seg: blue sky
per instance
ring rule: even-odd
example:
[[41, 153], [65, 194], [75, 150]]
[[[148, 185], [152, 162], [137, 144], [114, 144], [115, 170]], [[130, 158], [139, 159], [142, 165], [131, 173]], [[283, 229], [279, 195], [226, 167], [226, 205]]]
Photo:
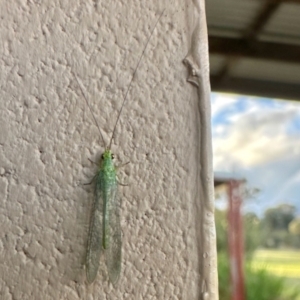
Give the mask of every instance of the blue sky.
[[261, 191], [253, 198], [246, 201], [246, 208], [261, 214], [266, 208], [283, 203], [289, 203], [295, 205], [300, 215], [300, 102], [279, 100], [229, 94], [212, 93], [212, 125], [214, 160], [214, 171], [221, 172], [229, 172], [247, 179], [249, 188], [257, 188]]

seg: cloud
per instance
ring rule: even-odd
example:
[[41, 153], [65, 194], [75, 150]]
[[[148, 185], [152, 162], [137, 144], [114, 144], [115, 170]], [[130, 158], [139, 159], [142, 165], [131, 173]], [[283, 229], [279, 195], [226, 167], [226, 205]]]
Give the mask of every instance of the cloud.
[[[216, 105], [217, 109], [213, 109], [212, 119], [213, 121], [213, 138], [214, 160], [216, 169], [227, 169], [232, 166], [251, 167], [273, 161], [279, 160], [287, 156], [300, 154], [300, 129], [297, 131], [296, 129], [300, 120], [300, 106], [292, 104], [286, 105], [283, 101], [252, 99], [249, 97], [236, 97], [234, 101], [230, 100], [226, 97], [219, 96], [214, 99], [212, 106]], [[243, 101], [243, 105], [239, 104]]]
[[269, 205], [286, 201], [297, 205], [299, 197], [300, 167], [300, 103], [233, 95], [213, 94], [212, 99], [212, 116], [214, 163], [214, 170], [240, 174], [247, 179], [249, 187], [259, 188], [261, 192], [257, 197], [257, 210]]

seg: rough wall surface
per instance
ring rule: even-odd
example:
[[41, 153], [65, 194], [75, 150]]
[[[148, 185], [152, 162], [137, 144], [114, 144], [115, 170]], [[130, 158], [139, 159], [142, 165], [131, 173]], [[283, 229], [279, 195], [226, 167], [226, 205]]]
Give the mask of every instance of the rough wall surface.
[[[0, 69], [0, 148], [0, 190], [2, 197], [0, 203], [0, 259], [0, 299], [189, 299], [198, 299], [201, 292], [199, 268], [199, 221], [199, 154], [199, 136], [200, 126], [197, 91], [186, 81], [187, 72], [182, 62], [188, 51], [191, 33], [194, 26], [191, 12], [194, 4], [190, 1], [149, 1], [137, 0], [115, 1], [49, 0], [23, 1], [0, 1]], [[120, 182], [128, 182], [130, 186], [120, 187], [120, 195], [122, 199], [121, 222], [123, 237], [123, 254], [121, 279], [115, 288], [108, 282], [104, 267], [100, 270], [96, 282], [88, 287], [85, 281], [84, 263], [93, 191], [93, 186], [83, 185], [91, 180], [97, 168], [89, 160], [97, 161], [106, 145], [102, 145], [99, 133], [72, 73], [76, 74], [84, 87], [94, 114], [108, 144], [128, 84], [154, 24], [164, 8], [164, 13], [151, 38], [135, 78], [119, 122], [112, 148], [119, 163], [129, 161], [129, 165], [120, 170]]]

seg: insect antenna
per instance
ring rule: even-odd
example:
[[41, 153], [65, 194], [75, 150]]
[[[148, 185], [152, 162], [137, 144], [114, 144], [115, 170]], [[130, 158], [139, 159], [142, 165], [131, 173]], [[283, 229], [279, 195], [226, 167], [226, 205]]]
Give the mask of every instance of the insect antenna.
[[133, 74], [131, 80], [127, 89], [120, 109], [118, 114], [117, 118], [112, 134], [109, 145], [108, 149], [111, 149], [112, 142], [114, 137], [116, 128], [125, 103], [130, 89], [134, 78], [143, 56], [151, 38], [155, 29], [165, 10], [166, 9], [164, 9], [157, 20], [152, 30], [144, 48], [138, 62]]
[[85, 94], [81, 85], [75, 73], [73, 72], [72, 72], [76, 80], [78, 85], [85, 100], [93, 117], [94, 120], [99, 132], [102, 139], [103, 144], [105, 147], [105, 143], [103, 135], [99, 125], [92, 110], [90, 105]]

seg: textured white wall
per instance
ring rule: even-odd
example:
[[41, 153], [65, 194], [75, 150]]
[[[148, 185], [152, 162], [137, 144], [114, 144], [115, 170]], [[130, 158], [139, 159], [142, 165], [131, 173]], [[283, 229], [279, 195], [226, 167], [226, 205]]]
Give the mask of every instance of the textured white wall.
[[[0, 107], [0, 192], [0, 236], [0, 287], [1, 299], [197, 299], [201, 287], [199, 283], [199, 246], [197, 222], [199, 215], [197, 188], [198, 183], [199, 121], [196, 90], [186, 80], [187, 72], [182, 62], [188, 50], [193, 23], [192, 16], [193, 6], [190, 0], [158, 1], [130, 0], [122, 1], [44, 0], [20, 1], [0, 1], [0, 56]], [[92, 286], [86, 286], [84, 263], [91, 205], [94, 187], [83, 185], [91, 180], [97, 168], [88, 159], [98, 160], [104, 147], [90, 113], [71, 72], [75, 72], [84, 86], [94, 113], [108, 143], [124, 93], [152, 28], [162, 9], [166, 9], [152, 36], [136, 76], [118, 126], [112, 149], [121, 163], [130, 160], [130, 164], [120, 171], [121, 181], [130, 183], [128, 187], [119, 187], [122, 200], [121, 221], [123, 237], [123, 256], [121, 277], [117, 287], [113, 287], [101, 272]]]

